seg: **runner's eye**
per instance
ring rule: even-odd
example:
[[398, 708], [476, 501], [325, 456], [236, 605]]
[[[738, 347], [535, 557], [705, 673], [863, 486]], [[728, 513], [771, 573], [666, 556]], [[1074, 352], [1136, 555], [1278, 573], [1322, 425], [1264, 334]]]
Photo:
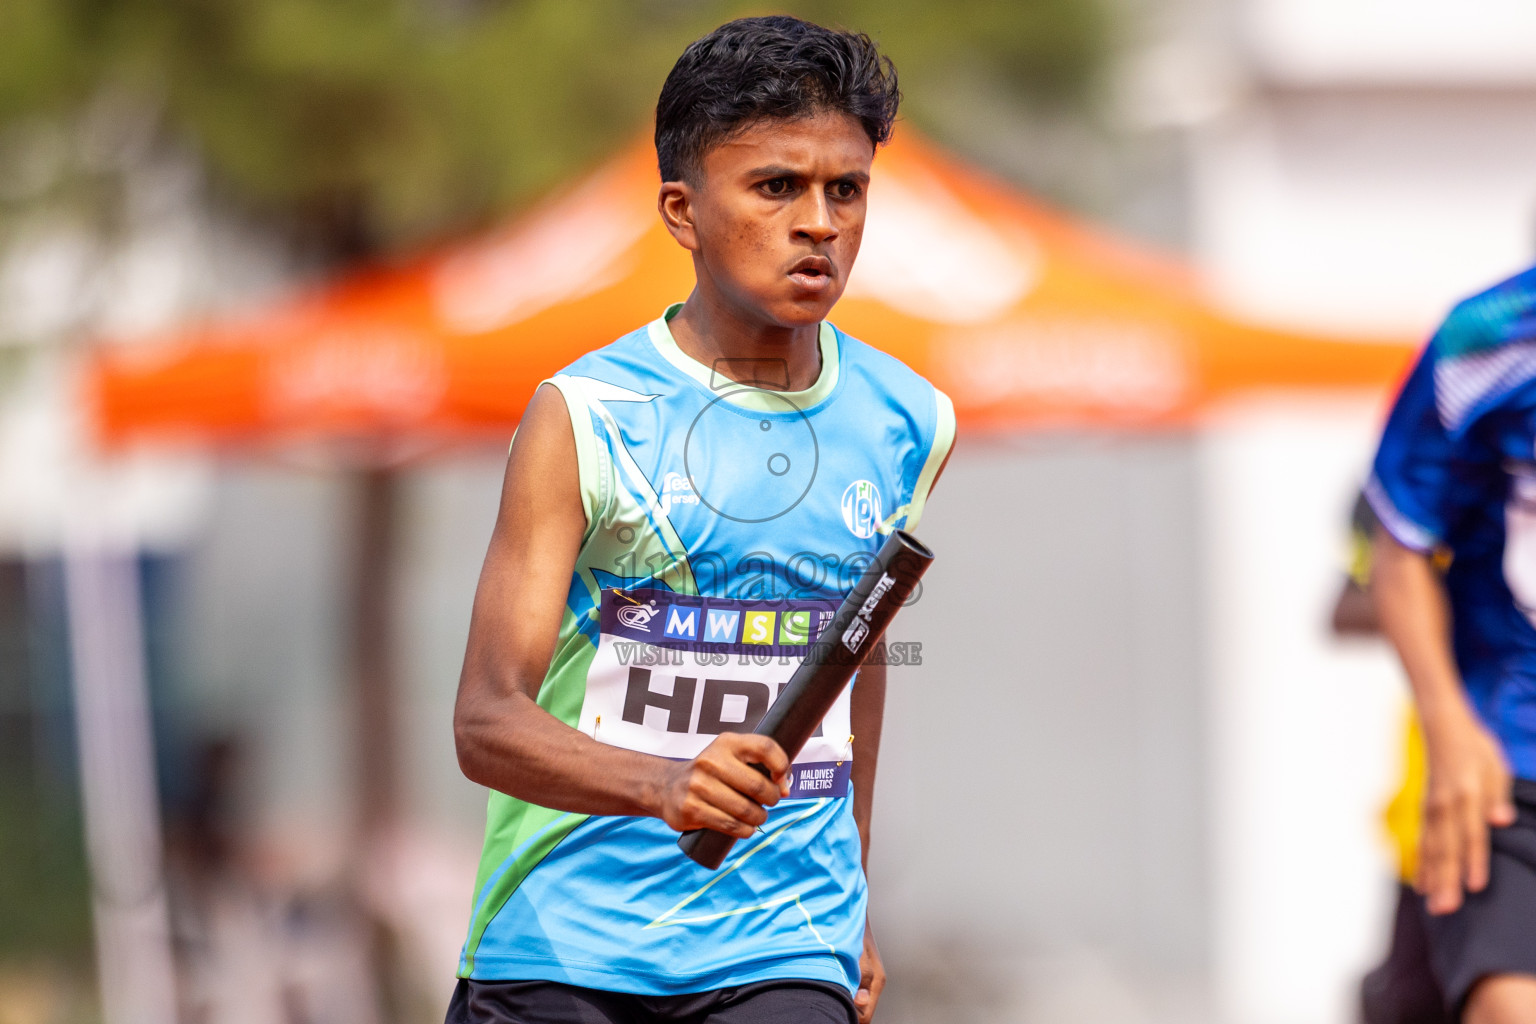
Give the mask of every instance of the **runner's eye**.
[[856, 182], [848, 181], [836, 181], [829, 186], [829, 193], [835, 198], [842, 200], [851, 200], [856, 198], [860, 195], [862, 190]]
[[792, 189], [792, 183], [786, 178], [781, 178], [768, 179], [759, 186], [765, 193], [775, 196], [781, 196], [789, 194]]

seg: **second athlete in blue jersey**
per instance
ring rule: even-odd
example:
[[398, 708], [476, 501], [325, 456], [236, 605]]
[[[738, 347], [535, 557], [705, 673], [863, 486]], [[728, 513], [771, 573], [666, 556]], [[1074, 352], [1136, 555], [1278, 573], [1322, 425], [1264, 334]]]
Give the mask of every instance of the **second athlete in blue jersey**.
[[1383, 525], [1401, 545], [1423, 552], [1444, 546], [1454, 556], [1444, 579], [1453, 612], [1454, 650], [1465, 687], [1484, 724], [1498, 737], [1516, 777], [1536, 780], [1536, 271], [1535, 267], [1458, 305], [1435, 335], [1404, 386], [1384, 433], [1366, 494]]

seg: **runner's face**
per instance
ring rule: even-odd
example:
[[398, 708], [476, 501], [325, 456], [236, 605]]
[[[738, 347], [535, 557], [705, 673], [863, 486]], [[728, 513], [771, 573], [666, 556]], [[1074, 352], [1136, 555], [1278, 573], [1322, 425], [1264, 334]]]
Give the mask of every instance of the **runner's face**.
[[763, 119], [709, 150], [703, 158], [699, 185], [683, 184], [693, 230], [673, 232], [693, 252], [700, 283], [748, 317], [774, 326], [799, 327], [822, 321], [843, 292], [862, 239], [873, 145], [857, 120], [840, 112], [823, 112], [800, 119]]

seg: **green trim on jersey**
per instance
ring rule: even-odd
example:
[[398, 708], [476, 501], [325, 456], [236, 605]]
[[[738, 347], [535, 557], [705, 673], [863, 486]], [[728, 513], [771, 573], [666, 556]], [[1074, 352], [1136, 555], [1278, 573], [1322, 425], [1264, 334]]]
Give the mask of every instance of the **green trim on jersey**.
[[936, 407], [936, 422], [934, 439], [915, 486], [908, 509], [904, 529], [911, 532], [916, 530], [931, 490], [939, 471], [952, 447], [956, 434], [956, 417], [952, 401], [944, 392], [934, 388]]
[[720, 384], [713, 370], [683, 352], [670, 331], [669, 322], [682, 307], [683, 303], [675, 303], [667, 308], [663, 316], [646, 326], [651, 343], [667, 361], [714, 393], [723, 395], [725, 400], [742, 408], [763, 412], [783, 412], [787, 403], [800, 410], [809, 410], [829, 397], [836, 388], [840, 371], [837, 335], [831, 324], [825, 321], [820, 323], [818, 339], [821, 357], [821, 370], [816, 381], [808, 388], [801, 391], [770, 391], [744, 385], [734, 390]]
[[580, 429], [577, 424], [587, 422], [589, 417], [584, 397], [574, 388], [565, 386], [561, 377], [547, 380], [561, 395], [573, 426], [581, 500], [587, 523], [583, 538], [583, 545], [590, 539], [594, 525], [606, 509], [611, 499], [610, 477], [611, 471], [606, 452], [598, 443], [591, 429]]
[[[599, 464], [582, 478], [583, 504], [596, 510], [598, 518], [589, 524], [589, 534], [578, 556], [577, 571], [588, 588], [593, 603], [587, 612], [595, 622], [601, 587], [590, 569], [595, 568], [626, 578], [643, 576], [646, 580], [633, 586], [649, 586], [654, 580], [681, 594], [698, 594], [685, 546], [663, 511], [661, 500], [624, 445], [621, 430], [601, 401], [643, 401], [651, 398], [588, 378], [560, 375], [550, 380], [567, 395], [573, 418], [573, 430], [590, 435], [592, 448], [600, 454]], [[620, 530], [631, 539], [620, 540]]]
[[902, 521], [900, 528], [911, 532], [915, 531], [933, 484], [955, 439], [956, 423], [952, 402], [943, 392], [933, 387], [936, 405], [935, 416], [935, 435], [913, 490], [911, 501], [898, 507], [875, 528], [883, 536], [887, 536], [897, 528], [898, 521]]

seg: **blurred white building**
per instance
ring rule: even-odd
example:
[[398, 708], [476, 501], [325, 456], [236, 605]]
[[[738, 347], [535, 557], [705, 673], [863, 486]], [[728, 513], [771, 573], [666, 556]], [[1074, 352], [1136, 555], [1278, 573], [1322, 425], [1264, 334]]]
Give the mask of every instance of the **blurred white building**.
[[1536, 244], [1536, 4], [1512, 0], [1227, 0], [1225, 39], [1206, 34], [1202, 52], [1185, 48], [1187, 80], [1171, 90], [1190, 123], [1193, 249], [1218, 294], [1243, 312], [1282, 322], [1374, 332], [1422, 332], [1455, 300], [1531, 263]]

